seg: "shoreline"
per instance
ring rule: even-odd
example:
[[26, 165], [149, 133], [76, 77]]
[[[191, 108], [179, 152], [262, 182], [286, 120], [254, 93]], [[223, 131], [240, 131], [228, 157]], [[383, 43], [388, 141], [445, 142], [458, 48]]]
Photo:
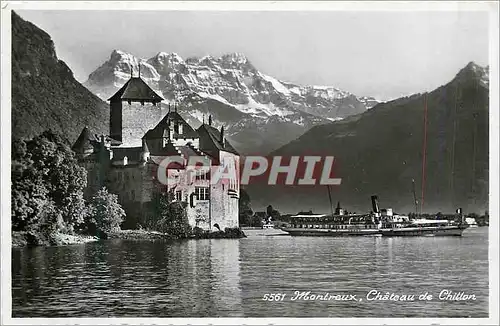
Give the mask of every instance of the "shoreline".
[[169, 240], [226, 239], [232, 239], [247, 238], [242, 229], [228, 229], [224, 231], [210, 231], [194, 232], [186, 237], [177, 237], [157, 231], [145, 230], [137, 230], [131, 229], [127, 230], [114, 231], [107, 234], [105, 238], [100, 238], [96, 236], [83, 235], [79, 234], [67, 234], [58, 232], [50, 236], [51, 239], [38, 244], [33, 244], [29, 242], [30, 235], [25, 231], [12, 231], [12, 248], [33, 247], [40, 247], [59, 246], [83, 244], [91, 242], [95, 242], [103, 240], [115, 240], [115, 239], [144, 241]]
[[25, 231], [11, 231], [12, 239], [12, 248], [19, 248], [31, 246], [33, 247], [42, 246], [59, 246], [81, 244], [99, 241], [99, 238], [94, 236], [74, 234], [70, 234], [62, 233], [58, 232], [51, 235], [50, 240], [45, 241], [41, 244], [30, 244], [29, 240], [30, 234]]

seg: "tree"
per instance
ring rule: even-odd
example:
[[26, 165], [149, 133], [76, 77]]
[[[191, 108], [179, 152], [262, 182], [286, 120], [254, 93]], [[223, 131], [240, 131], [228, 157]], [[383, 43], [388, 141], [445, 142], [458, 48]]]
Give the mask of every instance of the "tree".
[[150, 218], [148, 224], [148, 226], [159, 231], [170, 235], [177, 238], [186, 238], [190, 236], [192, 232], [192, 228], [189, 224], [186, 208], [187, 203], [183, 202], [171, 202], [172, 195], [162, 193], [158, 193], [153, 196], [150, 209]]
[[125, 217], [125, 212], [122, 207], [118, 202], [118, 196], [109, 192], [104, 186], [93, 196], [89, 202], [87, 216], [88, 220], [87, 222], [89, 230], [93, 233], [96, 231], [106, 233], [119, 229]]
[[266, 211], [268, 218], [270, 215], [271, 217], [274, 210], [272, 206], [273, 205], [268, 205], [266, 209]]
[[[83, 191], [86, 186], [87, 171], [79, 165], [73, 152], [62, 138], [48, 130], [30, 140], [12, 140], [12, 162], [11, 183], [12, 195], [11, 199], [12, 207], [11, 215], [13, 231], [65, 230], [70, 232], [84, 222], [85, 212], [85, 203], [83, 197]], [[47, 218], [47, 212], [51, 212], [54, 216]], [[44, 225], [52, 222], [50, 226]]]
[[269, 217], [273, 220], [278, 220], [280, 218], [281, 214], [277, 210], [273, 209], [272, 205], [268, 205], [266, 211], [267, 215], [266, 218], [270, 218]]
[[247, 192], [242, 188], [240, 188], [239, 209], [239, 224], [242, 225], [250, 225], [252, 224], [252, 220], [253, 212], [251, 206], [251, 201], [249, 196]]

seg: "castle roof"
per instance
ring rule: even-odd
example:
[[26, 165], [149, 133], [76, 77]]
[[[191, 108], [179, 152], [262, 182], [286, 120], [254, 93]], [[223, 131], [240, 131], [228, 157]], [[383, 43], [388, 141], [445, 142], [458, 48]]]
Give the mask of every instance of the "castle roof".
[[214, 127], [206, 124], [202, 124], [197, 130], [200, 138], [200, 149], [204, 152], [213, 156], [218, 156], [215, 154], [220, 151], [224, 151], [239, 155], [232, 145], [225, 138], [223, 144], [221, 137], [221, 133]]
[[141, 160], [142, 156], [141, 157], [142, 151], [142, 147], [129, 147], [127, 148], [115, 147], [112, 149], [113, 153], [112, 162], [121, 161], [125, 158], [126, 156], [130, 163], [134, 162], [138, 162]]
[[[150, 157], [150, 161], [154, 164], [160, 166], [165, 158], [165, 156], [160, 155], [158, 156], [154, 155]], [[175, 162], [170, 162], [168, 166], [168, 169], [184, 169], [184, 165], [174, 161]]]
[[164, 133], [166, 129], [174, 128], [173, 127], [175, 123], [182, 124], [183, 131], [182, 134], [174, 133], [174, 137], [189, 138], [198, 138], [199, 136], [197, 132], [185, 121], [179, 113], [175, 111], [172, 111], [167, 113], [163, 119], [152, 129], [148, 130], [144, 136], [145, 139], [157, 139], [165, 137]]
[[158, 151], [156, 151], [150, 154], [157, 156], [177, 156], [181, 154], [178, 149], [174, 146], [172, 142], [168, 141], [163, 148], [162, 148]]
[[179, 146], [179, 151], [183, 156], [184, 157], [188, 159], [190, 157], [195, 157], [203, 155], [202, 153], [195, 148], [189, 144], [188, 144], [184, 146]]
[[85, 126], [82, 131], [81, 133], [75, 142], [72, 147], [72, 150], [78, 153], [82, 154], [86, 152], [93, 151], [94, 149], [94, 144], [98, 142], [98, 139], [92, 134], [87, 126]]
[[146, 84], [142, 78], [138, 77], [131, 77], [120, 90], [117, 91], [112, 97], [107, 100], [112, 101], [126, 101], [145, 102], [158, 103], [164, 99], [160, 96]]

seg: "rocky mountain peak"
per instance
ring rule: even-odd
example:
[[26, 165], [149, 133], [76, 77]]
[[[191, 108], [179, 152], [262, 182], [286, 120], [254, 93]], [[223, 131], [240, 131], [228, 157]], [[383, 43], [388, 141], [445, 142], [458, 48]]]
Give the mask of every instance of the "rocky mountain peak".
[[232, 53], [228, 53], [221, 56], [218, 60], [222, 66], [223, 67], [227, 69], [240, 68], [240, 67], [253, 68], [253, 67], [248, 59], [244, 54], [238, 52], [234, 52]]
[[461, 83], [469, 81], [477, 81], [482, 86], [488, 88], [489, 86], [489, 66], [484, 67], [475, 63], [475, 62], [471, 61], [463, 68], [459, 71], [454, 80]]
[[[145, 82], [167, 101], [175, 101], [186, 107], [187, 120], [194, 122], [219, 106], [221, 114], [214, 119], [221, 124], [245, 121], [237, 127], [227, 129], [228, 135], [240, 134], [242, 138], [254, 137], [245, 132], [250, 128], [267, 128], [274, 132], [280, 130], [296, 136], [312, 126], [364, 112], [377, 101], [359, 98], [351, 93], [329, 86], [305, 86], [287, 83], [261, 72], [255, 68], [244, 54], [235, 52], [216, 57], [209, 55], [200, 58], [192, 57], [184, 60], [176, 53], [159, 52], [148, 60], [141, 59], [123, 51], [115, 50], [108, 61], [91, 74], [85, 86], [105, 100], [110, 97], [130, 78], [130, 68], [137, 74], [139, 62], [141, 63], [141, 76]], [[278, 131], [273, 137], [281, 144], [292, 139], [281, 136]], [[270, 145], [271, 150], [277, 142]], [[286, 130], [278, 126], [286, 126]]]
[[258, 71], [244, 54], [238, 52], [228, 53], [216, 58], [210, 55], [199, 58], [193, 57], [184, 61], [177, 53], [159, 52], [148, 60], [138, 58], [131, 54], [120, 50], [113, 50], [109, 60], [91, 74], [85, 85], [102, 98], [108, 98], [130, 78], [130, 69], [137, 73], [140, 61], [141, 65], [141, 77], [154, 89], [166, 99], [177, 99], [175, 101], [192, 100], [193, 96], [217, 101], [230, 106], [241, 112], [261, 117], [278, 116], [291, 116], [296, 112], [302, 112], [325, 119], [336, 119], [363, 112], [378, 102], [372, 98], [361, 98], [332, 86], [303, 86], [284, 82]]
[[168, 74], [178, 69], [180, 65], [185, 65], [184, 60], [178, 54], [173, 52], [172, 53], [160, 52], [153, 57], [147, 60], [147, 63], [155, 68], [159, 74]]

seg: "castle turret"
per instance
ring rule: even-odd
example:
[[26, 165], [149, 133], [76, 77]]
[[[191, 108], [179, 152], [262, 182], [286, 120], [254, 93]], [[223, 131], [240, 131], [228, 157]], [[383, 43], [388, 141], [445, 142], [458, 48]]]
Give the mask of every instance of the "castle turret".
[[94, 144], [98, 142], [98, 141], [94, 135], [92, 135], [92, 134], [87, 126], [86, 125], [72, 147], [72, 150], [78, 155], [83, 158], [88, 156], [94, 153]]
[[146, 162], [148, 161], [150, 156], [150, 152], [147, 144], [145, 139], [142, 139], [142, 145], [141, 156], [141, 160], [142, 162]]
[[225, 141], [224, 126], [221, 127], [220, 136], [220, 141], [222, 145], [223, 148], [225, 145]]
[[112, 97], [108, 99], [110, 102], [110, 137], [115, 140], [122, 143], [126, 143], [126, 139], [124, 137], [123, 129], [127, 127], [128, 123], [123, 117], [123, 102], [127, 102], [129, 106], [135, 102], [143, 105], [146, 103], [150, 103], [154, 106], [156, 106], [164, 99], [155, 92], [139, 77], [132, 77], [132, 73], [130, 78], [123, 87], [115, 93]]

